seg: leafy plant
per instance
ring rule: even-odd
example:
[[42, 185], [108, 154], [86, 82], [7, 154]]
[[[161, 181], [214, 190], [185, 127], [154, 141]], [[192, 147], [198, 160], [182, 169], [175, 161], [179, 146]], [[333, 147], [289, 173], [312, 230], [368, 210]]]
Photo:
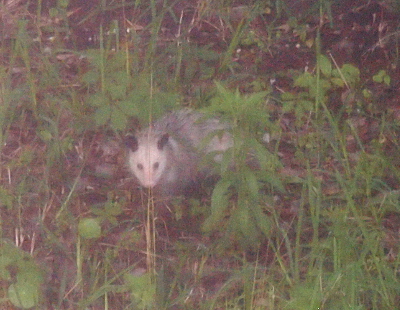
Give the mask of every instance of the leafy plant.
[[147, 273], [140, 275], [135, 275], [127, 273], [124, 276], [125, 285], [127, 286], [131, 295], [132, 305], [135, 305], [136, 307], [150, 309], [156, 306], [155, 302], [156, 300], [155, 296], [156, 292], [156, 285], [153, 280], [153, 276], [149, 273]]
[[82, 78], [89, 90], [94, 89], [94, 92], [88, 95], [87, 102], [93, 111], [93, 116], [96, 126], [102, 126], [108, 124], [115, 130], [124, 130], [128, 123], [129, 117], [137, 116], [140, 119], [148, 119], [154, 112], [154, 118], [163, 111], [175, 105], [177, 98], [176, 94], [165, 92], [159, 89], [152, 83], [151, 74], [142, 73], [133, 78], [126, 65], [126, 60], [130, 58], [122, 50], [108, 56], [104, 56], [104, 51], [99, 51], [92, 51], [87, 53], [92, 65], [92, 69], [85, 73]]
[[323, 55], [319, 55], [317, 60], [318, 64], [317, 70], [315, 73], [305, 72], [299, 75], [294, 81], [294, 85], [300, 88], [301, 91], [295, 94], [289, 93], [282, 94], [283, 106], [283, 112], [294, 112], [296, 117], [296, 124], [299, 125], [304, 122], [304, 120], [310, 117], [310, 113], [318, 115], [318, 114], [322, 107], [327, 104], [328, 97], [328, 93], [336, 89], [346, 87], [353, 89], [360, 83], [360, 73], [359, 69], [352, 65], [346, 64], [341, 67], [343, 68], [333, 68], [331, 63], [327, 57]]
[[8, 300], [15, 306], [20, 308], [27, 309], [38, 306], [41, 294], [41, 286], [43, 282], [43, 273], [36, 264], [30, 255], [17, 248], [8, 241], [4, 239], [0, 239], [0, 280], [5, 281], [9, 283], [8, 290]]
[[[253, 133], [258, 133], [259, 137], [263, 135], [266, 128], [272, 129], [273, 125], [270, 121], [264, 106], [265, 102], [266, 92], [255, 93], [247, 97], [242, 96], [238, 90], [232, 92], [217, 83], [218, 92], [211, 105], [206, 111], [222, 113], [220, 118], [228, 120], [232, 127], [232, 134], [234, 142], [234, 147], [225, 152], [221, 164], [221, 178], [214, 188], [211, 200], [211, 214], [206, 220], [203, 227], [205, 231], [221, 228], [221, 221], [229, 214], [229, 218], [223, 226], [228, 235], [233, 232], [241, 240], [248, 242], [250, 237], [256, 245], [261, 235], [268, 236], [271, 228], [271, 221], [261, 205], [259, 192], [263, 186], [271, 186], [276, 189], [284, 190], [281, 181], [274, 173], [279, 166], [279, 162], [275, 155], [269, 152]], [[252, 169], [250, 165], [256, 166], [258, 169]]]

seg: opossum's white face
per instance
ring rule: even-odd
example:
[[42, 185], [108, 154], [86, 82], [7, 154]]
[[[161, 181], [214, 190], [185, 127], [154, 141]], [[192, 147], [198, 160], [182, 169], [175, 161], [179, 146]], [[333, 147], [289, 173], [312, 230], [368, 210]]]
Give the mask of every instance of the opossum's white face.
[[130, 141], [127, 141], [127, 144], [130, 149], [129, 156], [129, 165], [132, 171], [137, 178], [141, 185], [147, 188], [152, 188], [158, 184], [166, 168], [167, 160], [166, 152], [164, 147], [168, 142], [168, 135], [156, 138], [151, 136], [137, 138], [131, 137]]

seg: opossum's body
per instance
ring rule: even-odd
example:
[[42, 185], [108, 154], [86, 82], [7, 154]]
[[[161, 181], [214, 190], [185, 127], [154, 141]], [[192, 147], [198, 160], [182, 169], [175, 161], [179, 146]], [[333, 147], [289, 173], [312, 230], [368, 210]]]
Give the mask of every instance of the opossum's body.
[[[153, 125], [145, 129], [133, 136], [128, 136], [126, 143], [129, 149], [128, 160], [130, 168], [142, 186], [149, 188], [160, 188], [166, 191], [172, 191], [181, 190], [194, 181], [199, 177], [199, 167], [202, 156], [205, 154], [216, 151], [224, 151], [233, 146], [233, 140], [231, 136], [227, 131], [230, 127], [226, 124], [222, 123], [216, 118], [210, 119], [206, 119], [203, 114], [187, 109], [170, 113], [154, 123]], [[219, 160], [222, 155], [216, 155], [214, 159]]]

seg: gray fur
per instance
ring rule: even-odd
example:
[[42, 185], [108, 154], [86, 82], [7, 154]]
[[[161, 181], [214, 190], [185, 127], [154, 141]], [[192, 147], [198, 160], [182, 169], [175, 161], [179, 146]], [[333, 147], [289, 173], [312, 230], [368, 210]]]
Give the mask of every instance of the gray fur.
[[[216, 118], [206, 119], [202, 113], [187, 109], [169, 113], [149, 127], [132, 136], [128, 137], [126, 143], [129, 149], [128, 160], [130, 169], [136, 177], [141, 185], [148, 188], [159, 188], [171, 192], [182, 189], [199, 178], [199, 166], [203, 155], [212, 152], [222, 152], [233, 146], [233, 140], [228, 131], [229, 125], [222, 123]], [[222, 154], [217, 154], [213, 159], [217, 161], [221, 159]]]

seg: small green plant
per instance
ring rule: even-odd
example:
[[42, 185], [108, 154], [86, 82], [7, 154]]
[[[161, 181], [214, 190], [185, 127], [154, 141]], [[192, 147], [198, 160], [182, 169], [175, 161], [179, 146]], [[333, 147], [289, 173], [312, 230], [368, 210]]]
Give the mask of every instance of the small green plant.
[[156, 285], [154, 281], [151, 273], [145, 273], [140, 275], [136, 275], [128, 273], [125, 273], [124, 278], [125, 284], [131, 296], [132, 304], [136, 307], [146, 309], [153, 309], [156, 305]]
[[377, 83], [383, 83], [387, 86], [390, 86], [391, 82], [391, 78], [388, 74], [386, 70], [380, 70], [378, 73], [373, 76], [373, 81]]
[[[274, 127], [270, 120], [264, 106], [267, 93], [263, 92], [257, 93], [247, 97], [241, 95], [238, 90], [232, 92], [217, 83], [218, 93], [211, 105], [206, 111], [221, 113], [221, 118], [228, 120], [232, 127], [232, 134], [234, 142], [234, 147], [225, 152], [220, 166], [221, 178], [214, 188], [211, 200], [211, 214], [206, 220], [203, 227], [205, 231], [222, 228], [227, 232], [233, 233], [241, 240], [250, 245], [252, 239], [256, 245], [259, 239], [268, 236], [271, 228], [271, 220], [266, 214], [260, 202], [260, 188], [270, 186], [283, 192], [283, 186], [280, 179], [276, 176], [275, 171], [280, 165], [276, 155], [270, 153], [260, 141], [264, 131]], [[230, 217], [227, 221], [223, 220], [227, 215]], [[258, 168], [250, 168], [252, 165]], [[220, 226], [223, 221], [224, 225]]]
[[85, 239], [90, 239], [99, 238], [101, 235], [101, 227], [98, 220], [93, 218], [85, 218], [81, 220], [80, 221], [78, 225], [78, 230], [80, 237], [81, 237]]
[[294, 85], [300, 88], [300, 92], [295, 94], [289, 93], [282, 94], [283, 106], [283, 112], [294, 112], [296, 117], [296, 124], [299, 125], [303, 123], [313, 115], [318, 115], [323, 106], [326, 106], [328, 98], [328, 93], [336, 89], [346, 87], [349, 89], [354, 89], [360, 84], [360, 72], [358, 68], [349, 64], [345, 64], [340, 68], [333, 68], [332, 64], [328, 58], [323, 55], [319, 55], [317, 62], [317, 69], [315, 73], [305, 72], [299, 75], [294, 81]]
[[142, 120], [149, 120], [150, 116], [156, 117], [162, 112], [172, 107], [176, 104], [178, 98], [176, 94], [170, 92], [166, 92], [156, 87], [151, 78], [151, 74], [142, 73], [133, 78], [126, 65], [126, 61], [129, 56], [123, 51], [119, 51], [106, 56], [104, 51], [88, 51], [88, 57], [92, 65], [92, 69], [85, 73], [82, 78], [86, 85], [89, 91], [87, 102], [93, 112], [93, 116], [96, 126], [110, 125], [115, 130], [125, 130], [128, 123], [129, 117], [135, 116]]
[[28, 309], [39, 305], [41, 297], [41, 286], [43, 283], [43, 273], [34, 261], [30, 255], [12, 245], [8, 240], [2, 239], [0, 241], [0, 280], [9, 283], [8, 290], [8, 300], [16, 307], [24, 309]]

